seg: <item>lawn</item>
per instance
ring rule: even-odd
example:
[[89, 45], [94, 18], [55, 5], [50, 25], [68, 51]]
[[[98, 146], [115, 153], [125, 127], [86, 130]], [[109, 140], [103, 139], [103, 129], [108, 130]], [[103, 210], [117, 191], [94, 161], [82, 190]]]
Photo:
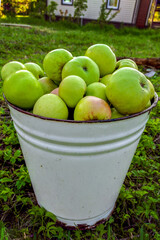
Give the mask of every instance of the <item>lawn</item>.
[[[86, 240], [91, 239], [95, 239], [99, 240], [106, 239], [110, 240], [114, 239], [123, 240], [133, 239], [148, 240], [156, 240], [160, 239], [160, 190], [159, 186], [160, 182], [160, 164], [159, 160], [160, 144], [160, 104], [151, 112], [150, 117], [133, 159], [116, 203], [116, 207], [111, 217], [106, 223], [98, 225], [95, 229], [83, 231], [79, 230], [73, 231], [66, 230], [56, 225], [54, 216], [38, 206], [33, 191], [27, 169], [26, 168], [17, 137], [10, 117], [8, 108], [5, 103], [2, 94], [2, 81], [0, 81], [0, 100], [1, 104], [0, 109], [0, 137], [1, 141], [0, 146], [0, 234], [1, 240], [17, 239], [56, 239], [77, 240], [82, 239]], [[119, 30], [111, 25], [100, 27], [96, 24], [89, 24], [79, 28], [78, 24], [66, 22], [48, 23], [43, 20], [26, 18], [21, 18], [20, 20], [14, 19], [4, 20], [10, 22], [28, 24], [32, 23], [32, 28], [21, 28], [0, 26], [0, 71], [4, 64], [12, 60], [16, 60], [25, 63], [31, 61], [42, 65], [44, 57], [48, 52], [56, 48], [64, 48], [68, 50], [75, 56], [83, 55], [89, 46], [96, 43], [104, 43], [109, 45], [115, 53], [117, 57], [135, 57], [144, 58], [159, 57], [160, 51], [160, 30], [146, 29], [141, 30], [122, 26]], [[156, 92], [160, 95], [160, 70], [157, 70], [155, 75], [150, 79], [154, 85]], [[145, 72], [144, 66], [139, 66], [140, 69]]]

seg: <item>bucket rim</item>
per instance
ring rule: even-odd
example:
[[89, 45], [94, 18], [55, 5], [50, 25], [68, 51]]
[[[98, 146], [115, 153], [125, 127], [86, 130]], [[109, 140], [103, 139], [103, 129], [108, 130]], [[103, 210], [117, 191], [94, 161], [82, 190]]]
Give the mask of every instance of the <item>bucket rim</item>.
[[140, 112], [136, 113], [126, 116], [119, 118], [103, 120], [98, 120], [80, 121], [72, 120], [68, 119], [66, 120], [62, 119], [50, 118], [37, 115], [20, 108], [14, 105], [7, 100], [4, 94], [3, 95], [4, 98], [7, 104], [11, 107], [17, 111], [30, 116], [44, 120], [54, 121], [59, 122], [61, 122], [76, 123], [74, 124], [79, 123], [83, 124], [86, 123], [100, 123], [113, 122], [125, 120], [139, 116], [148, 112], [149, 113], [157, 105], [159, 98], [158, 99], [158, 95], [155, 91], [154, 98], [154, 100], [150, 107]]

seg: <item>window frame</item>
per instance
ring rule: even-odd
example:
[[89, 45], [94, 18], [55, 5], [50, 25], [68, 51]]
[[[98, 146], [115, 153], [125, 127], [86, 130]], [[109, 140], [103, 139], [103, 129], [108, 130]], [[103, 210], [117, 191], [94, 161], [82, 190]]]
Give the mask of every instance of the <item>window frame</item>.
[[73, 0], [71, 0], [71, 3], [65, 3], [64, 0], [61, 0], [61, 5], [72, 6], [73, 6]]
[[116, 7], [112, 6], [114, 7], [110, 6], [109, 7], [110, 0], [107, 0], [106, 5], [106, 9], [111, 10], [119, 10], [120, 2], [120, 0], [116, 0], [119, 2], [117, 2], [117, 6]]

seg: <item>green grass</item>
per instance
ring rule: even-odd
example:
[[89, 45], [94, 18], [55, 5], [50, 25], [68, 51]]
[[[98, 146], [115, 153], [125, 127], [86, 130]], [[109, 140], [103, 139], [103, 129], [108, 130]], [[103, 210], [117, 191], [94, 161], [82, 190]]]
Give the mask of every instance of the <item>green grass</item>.
[[[95, 24], [89, 24], [82, 27], [76, 26], [78, 25], [74, 23], [70, 23], [66, 21], [62, 24], [61, 22], [55, 23], [47, 23], [42, 20], [36, 19], [36, 24], [41, 23], [41, 26], [33, 27], [33, 29], [24, 29], [14, 28], [1, 27], [1, 37], [0, 41], [1, 51], [1, 65], [9, 60], [14, 58], [15, 54], [17, 59], [21, 59], [22, 62], [25, 62], [29, 60], [37, 61], [41, 64], [45, 54], [52, 49], [57, 48], [66, 48], [74, 54], [72, 55], [82, 55], [86, 52], [87, 47], [95, 43], [105, 43], [109, 45], [113, 50], [117, 56], [126, 57], [159, 57], [160, 39], [160, 30], [151, 30], [147, 29], [141, 30], [134, 28], [123, 27], [119, 30], [112, 25], [107, 26], [102, 28]], [[30, 23], [29, 18], [19, 18], [23, 19], [23, 23]], [[24, 54], [22, 56], [22, 50]]]
[[[160, 239], [160, 223], [159, 219], [160, 209], [159, 210], [160, 200], [159, 188], [160, 180], [160, 164], [159, 160], [160, 144], [160, 104], [152, 111], [148, 122], [137, 149], [118, 198], [114, 212], [108, 221], [104, 224], [100, 224], [94, 230], [80, 231], [81, 230], [71, 231], [65, 230], [55, 224], [55, 216], [38, 207], [33, 191], [27, 169], [25, 165], [17, 137], [6, 105], [2, 96], [2, 81], [0, 81], [0, 132], [1, 143], [0, 146], [0, 234], [1, 240], [14, 239], [53, 239], [80, 240], [95, 239], [99, 240], [106, 239], [110, 240], [117, 239], [136, 239], [145, 240]], [[0, 70], [3, 65], [9, 61], [14, 60], [18, 60], [24, 63], [29, 61], [33, 61], [42, 65], [43, 59], [46, 53], [55, 48], [65, 48], [70, 51], [74, 56], [83, 55], [88, 47], [95, 43], [104, 43], [110, 45], [117, 56], [128, 57], [159, 57], [160, 40], [160, 31], [147, 29], [139, 30], [135, 28], [121, 27], [121, 29], [116, 29], [111, 25], [101, 28], [95, 24], [91, 24], [81, 27], [67, 22], [49, 23], [43, 20], [37, 19], [33, 22], [30, 18], [21, 18], [21, 20], [13, 19], [4, 20], [10, 22], [32, 23], [36, 24], [32, 29], [28, 29], [8, 27], [0, 27]], [[151, 80], [154, 85], [157, 92], [160, 93], [160, 70]], [[141, 67], [142, 72], [145, 69]]]

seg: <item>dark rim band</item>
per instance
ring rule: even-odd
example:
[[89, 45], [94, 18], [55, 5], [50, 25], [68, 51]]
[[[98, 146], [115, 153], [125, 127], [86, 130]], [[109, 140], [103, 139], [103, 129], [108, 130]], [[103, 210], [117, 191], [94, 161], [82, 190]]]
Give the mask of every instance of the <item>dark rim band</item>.
[[158, 96], [156, 92], [154, 96], [154, 101], [150, 107], [140, 112], [130, 115], [120, 118], [104, 120], [96, 120], [82, 121], [68, 120], [64, 120], [60, 119], [50, 118], [44, 117], [37, 115], [34, 114], [24, 110], [18, 107], [17, 107], [9, 102], [7, 100], [4, 95], [3, 93], [3, 95], [5, 100], [10, 107], [11, 105], [11, 107], [19, 112], [23, 113], [27, 115], [45, 120], [56, 121], [62, 122], [75, 123], [100, 123], [111, 122], [124, 120], [139, 116], [140, 115], [141, 115], [147, 112], [150, 113], [151, 110], [155, 107], [156, 107], [157, 104], [159, 99], [158, 100]]

